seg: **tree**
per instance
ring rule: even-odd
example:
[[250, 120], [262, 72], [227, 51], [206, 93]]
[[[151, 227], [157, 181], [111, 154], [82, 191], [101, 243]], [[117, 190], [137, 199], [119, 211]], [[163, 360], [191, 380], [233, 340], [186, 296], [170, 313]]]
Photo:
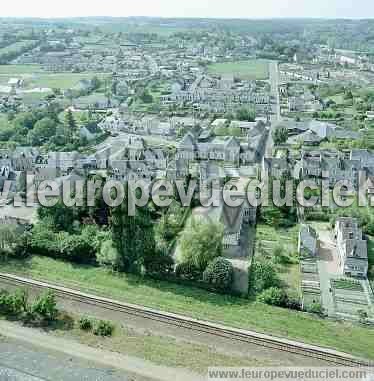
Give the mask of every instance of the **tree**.
[[28, 139], [31, 145], [36, 145], [34, 146], [40, 145], [48, 141], [51, 137], [55, 135], [56, 131], [56, 126], [57, 126], [56, 122], [52, 119], [48, 117], [44, 117], [44, 118], [35, 123], [34, 127], [28, 134]]
[[55, 229], [59, 231], [72, 231], [74, 221], [78, 219], [78, 210], [74, 207], [69, 207], [65, 205], [61, 199], [53, 206], [48, 208], [40, 206], [38, 209], [38, 217], [42, 220], [48, 220], [48, 222], [52, 224]]
[[36, 122], [37, 121], [33, 113], [29, 112], [24, 112], [26, 113], [21, 113], [17, 115], [13, 121], [13, 124], [15, 128], [24, 128], [28, 130], [31, 130]]
[[72, 134], [76, 129], [76, 122], [73, 115], [72, 111], [69, 109], [66, 113], [64, 119], [64, 123], [70, 134]]
[[17, 238], [17, 230], [16, 226], [12, 225], [5, 224], [1, 224], [0, 227], [0, 249], [8, 249], [12, 247], [16, 242]]
[[246, 108], [242, 108], [238, 110], [236, 114], [236, 118], [240, 121], [244, 121], [253, 122], [255, 121], [256, 115], [255, 110]]
[[128, 209], [128, 201], [126, 198], [120, 205], [111, 209], [110, 223], [112, 235], [112, 239], [118, 252], [120, 257], [119, 270], [129, 272], [139, 273], [147, 257], [154, 255], [156, 246], [155, 235], [150, 213], [148, 206], [136, 209], [135, 216], [130, 216]]
[[101, 87], [102, 83], [100, 79], [96, 76], [94, 76], [91, 80], [91, 87], [93, 91], [99, 89]]
[[286, 142], [288, 138], [288, 131], [286, 127], [281, 127], [276, 129], [275, 129], [272, 134], [273, 139], [275, 144], [278, 145], [282, 144]]
[[145, 89], [140, 95], [139, 98], [142, 102], [148, 104], [153, 103], [153, 97], [149, 92], [149, 91]]
[[199, 219], [193, 218], [189, 224], [182, 233], [180, 240], [180, 247], [182, 258], [182, 262], [191, 264], [198, 268], [202, 273], [210, 262], [217, 257], [223, 256], [222, 255], [223, 226], [219, 223], [210, 222]]
[[234, 271], [233, 266], [231, 262], [221, 257], [219, 257], [210, 262], [204, 272], [203, 277], [204, 281], [209, 284], [213, 286], [218, 291], [226, 292], [230, 290], [233, 281], [233, 277]]
[[258, 293], [263, 291], [272, 287], [278, 287], [280, 282], [273, 264], [270, 261], [262, 260], [252, 264], [250, 272], [250, 288], [253, 292]]
[[55, 295], [52, 291], [48, 291], [43, 294], [39, 296], [35, 302], [32, 307], [32, 312], [40, 316], [44, 320], [48, 321], [52, 321], [56, 319], [58, 314], [57, 303]]
[[116, 270], [120, 267], [121, 259], [117, 250], [112, 240], [107, 240], [102, 243], [100, 250], [97, 254], [96, 259], [97, 257], [97, 261], [100, 265], [109, 266]]

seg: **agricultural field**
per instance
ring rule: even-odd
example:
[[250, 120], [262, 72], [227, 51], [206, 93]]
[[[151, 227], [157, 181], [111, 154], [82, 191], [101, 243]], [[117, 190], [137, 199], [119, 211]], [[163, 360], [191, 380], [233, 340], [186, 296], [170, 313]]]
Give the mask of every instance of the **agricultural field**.
[[299, 340], [341, 350], [360, 356], [374, 359], [374, 329], [366, 328], [351, 324], [334, 322], [305, 313], [270, 306], [252, 301], [231, 296], [214, 294], [201, 289], [174, 284], [163, 281], [158, 281], [129, 274], [117, 274], [101, 268], [72, 264], [43, 257], [35, 256], [25, 261], [9, 261], [0, 265], [1, 272], [12, 273], [60, 284], [84, 291], [136, 304], [142, 305], [206, 320], [220, 322], [235, 327], [250, 329]]
[[212, 74], [221, 75], [232, 75], [243, 80], [263, 80], [268, 79], [269, 75], [269, 66], [268, 61], [262, 60], [252, 60], [248, 61], [230, 62], [213, 64], [208, 66], [208, 72]]
[[17, 77], [25, 80], [22, 89], [28, 90], [39, 88], [49, 89], [58, 88], [64, 90], [71, 88], [78, 84], [79, 81], [85, 79], [90, 79], [95, 76], [101, 79], [107, 78], [108, 74], [88, 72], [84, 73], [48, 73], [43, 71], [39, 65], [0, 65], [0, 85], [6, 86], [10, 78]]

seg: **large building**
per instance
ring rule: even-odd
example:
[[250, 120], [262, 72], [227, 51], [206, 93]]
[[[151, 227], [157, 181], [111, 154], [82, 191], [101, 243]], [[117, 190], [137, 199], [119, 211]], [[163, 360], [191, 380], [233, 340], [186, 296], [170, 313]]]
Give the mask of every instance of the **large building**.
[[363, 240], [362, 231], [358, 225], [358, 221], [353, 218], [343, 217], [338, 219], [337, 219], [335, 227], [335, 235], [339, 259], [339, 263], [341, 271], [344, 275], [349, 276], [367, 278], [368, 268], [367, 241]]

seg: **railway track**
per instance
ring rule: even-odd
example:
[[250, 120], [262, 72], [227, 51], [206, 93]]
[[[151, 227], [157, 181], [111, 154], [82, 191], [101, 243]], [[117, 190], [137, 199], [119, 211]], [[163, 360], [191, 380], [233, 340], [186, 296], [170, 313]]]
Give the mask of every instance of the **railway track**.
[[28, 279], [8, 274], [0, 274], [0, 283], [20, 287], [46, 290], [44, 289], [52, 290], [58, 297], [101, 308], [114, 311], [121, 312], [126, 315], [139, 317], [145, 319], [153, 320], [161, 323], [171, 325], [192, 331], [196, 333], [203, 333], [220, 337], [225, 338], [229, 340], [253, 344], [267, 348], [299, 355], [324, 361], [338, 366], [357, 367], [363, 367], [374, 366], [374, 362], [366, 361], [338, 351], [263, 334], [254, 331], [250, 331], [233, 328], [214, 323], [199, 320], [171, 313], [163, 312], [148, 308], [120, 302], [105, 298], [88, 294], [75, 290], [56, 285], [51, 284], [36, 280]]

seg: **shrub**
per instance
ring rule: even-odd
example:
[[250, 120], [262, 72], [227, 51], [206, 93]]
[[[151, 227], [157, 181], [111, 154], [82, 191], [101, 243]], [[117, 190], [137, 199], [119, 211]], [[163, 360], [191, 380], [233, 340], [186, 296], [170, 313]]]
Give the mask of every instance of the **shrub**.
[[52, 321], [56, 319], [58, 314], [57, 304], [55, 295], [52, 291], [47, 291], [38, 297], [32, 307], [32, 312], [36, 314], [44, 320], [48, 321]]
[[115, 269], [120, 268], [121, 258], [112, 240], [107, 240], [102, 243], [100, 250], [96, 255], [96, 259], [97, 261], [100, 265], [109, 266]]
[[291, 296], [288, 295], [287, 302], [287, 308], [294, 310], [301, 311], [301, 303], [299, 297]]
[[280, 283], [279, 279], [274, 268], [274, 265], [269, 261], [261, 261], [257, 262], [254, 262], [251, 267], [250, 272], [250, 288], [254, 293], [259, 293], [271, 287], [279, 287]]
[[323, 308], [321, 304], [319, 303], [314, 303], [307, 308], [307, 312], [317, 314], [321, 316], [323, 315]]
[[281, 289], [277, 287], [270, 287], [262, 292], [258, 298], [260, 302], [270, 305], [281, 307], [287, 307], [287, 301], [288, 299], [286, 293]]
[[94, 330], [94, 334], [98, 336], [104, 336], [102, 337], [108, 336], [112, 336], [114, 329], [114, 325], [111, 323], [107, 321], [100, 320], [97, 324]]
[[28, 308], [28, 295], [26, 290], [17, 290], [13, 295], [8, 292], [4, 290], [0, 292], [0, 312], [6, 315], [12, 315], [17, 316], [27, 312]]
[[175, 273], [177, 277], [187, 280], [200, 280], [202, 275], [201, 272], [197, 267], [192, 264], [188, 263], [181, 263], [176, 266]]
[[7, 291], [3, 290], [0, 293], [0, 312], [5, 315], [12, 314], [13, 309], [13, 305], [11, 296]]
[[64, 232], [55, 233], [48, 225], [38, 224], [34, 228], [29, 239], [28, 246], [31, 253], [74, 262], [90, 264], [96, 262], [96, 252], [95, 241], [93, 240], [86, 234], [77, 235]]
[[26, 231], [17, 238], [13, 249], [13, 253], [12, 253], [16, 258], [21, 259], [27, 258], [30, 254], [30, 245], [31, 233], [28, 231]]
[[288, 264], [290, 261], [289, 257], [285, 254], [285, 248], [282, 246], [276, 246], [273, 251], [273, 257], [274, 263], [279, 264]]
[[367, 324], [368, 318], [368, 313], [364, 310], [361, 309], [357, 311], [357, 312], [359, 319], [360, 324]]
[[79, 321], [79, 325], [80, 329], [84, 330], [85, 331], [91, 331], [93, 327], [93, 323], [92, 322], [89, 318], [85, 317], [82, 317]]
[[231, 287], [233, 280], [233, 275], [234, 271], [231, 262], [225, 259], [220, 257], [213, 260], [207, 267], [203, 274], [203, 280], [213, 286], [216, 290], [223, 291], [228, 291]]
[[161, 252], [155, 252], [154, 254], [149, 256], [145, 257], [144, 261], [144, 265], [148, 274], [153, 275], [159, 275], [164, 276], [172, 273], [174, 264], [173, 258], [169, 255]]

